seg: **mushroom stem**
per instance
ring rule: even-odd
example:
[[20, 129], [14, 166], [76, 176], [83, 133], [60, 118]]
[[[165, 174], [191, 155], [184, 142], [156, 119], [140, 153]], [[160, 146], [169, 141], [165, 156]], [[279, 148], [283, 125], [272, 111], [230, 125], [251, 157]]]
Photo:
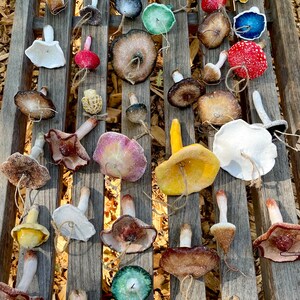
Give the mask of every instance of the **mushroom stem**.
[[98, 0], [92, 0], [91, 6], [96, 7], [97, 7], [98, 3]]
[[266, 125], [272, 122], [266, 113], [262, 103], [262, 100], [259, 92], [255, 90], [253, 93], [252, 98], [253, 96], [253, 103], [258, 114], [263, 124]]
[[40, 93], [41, 93], [45, 96], [47, 96], [48, 91], [46, 86], [44, 86], [40, 89]]
[[221, 69], [224, 64], [226, 61], [228, 56], [228, 52], [226, 50], [222, 50], [224, 51], [221, 51], [219, 55], [219, 59], [217, 63], [214, 65], [218, 68]]
[[218, 192], [217, 190], [216, 197], [217, 203], [219, 210], [219, 223], [227, 223], [227, 198], [225, 193], [224, 190], [219, 190]]
[[37, 257], [34, 251], [30, 250], [27, 250], [24, 257], [24, 262], [22, 278], [16, 288], [20, 291], [24, 292], [28, 292], [27, 291], [30, 285], [37, 270]]
[[269, 215], [271, 222], [272, 225], [276, 223], [283, 223], [283, 219], [281, 214], [277, 203], [274, 199], [270, 198], [266, 200], [266, 204], [268, 209]]
[[76, 130], [75, 134], [77, 135], [78, 140], [80, 140], [92, 130], [98, 123], [98, 121], [94, 118], [92, 117], [88, 119]]
[[83, 290], [72, 290], [69, 295], [69, 296], [68, 300], [86, 300], [88, 299], [87, 296], [86, 292]]
[[183, 75], [177, 70], [176, 70], [172, 72], [172, 77], [174, 82], [176, 83], [184, 79]]
[[90, 190], [89, 188], [84, 186], [81, 189], [80, 199], [77, 207], [84, 215], [86, 211], [87, 211], [89, 198], [90, 196]]
[[180, 123], [178, 119], [173, 119], [172, 122], [170, 130], [170, 136], [171, 150], [172, 154], [176, 153], [177, 152], [181, 149], [183, 148], [181, 132], [181, 128]]
[[121, 215], [128, 215], [132, 217], [134, 217], [136, 216], [135, 211], [135, 207], [133, 199], [130, 194], [127, 194], [123, 196], [121, 200]]
[[39, 134], [38, 132], [33, 148], [32, 146], [31, 152], [29, 156], [30, 157], [34, 159], [37, 159], [43, 152], [43, 148], [45, 143], [44, 134], [40, 132]]
[[85, 41], [84, 45], [84, 49], [82, 50], [86, 50], [89, 51], [91, 46], [92, 39], [90, 35], [88, 35]]
[[191, 244], [192, 234], [191, 226], [189, 224], [185, 223], [181, 226], [180, 235], [180, 247], [187, 247], [191, 248]]
[[25, 224], [26, 223], [37, 223], [39, 212], [39, 206], [36, 204], [34, 204], [30, 209], [26, 218]]
[[54, 31], [52, 26], [51, 25], [47, 25], [43, 27], [43, 34], [45, 42], [50, 43], [54, 41]]
[[131, 105], [136, 104], [139, 102], [137, 97], [136, 96], [133, 92], [131, 92], [128, 94], [130, 102]]

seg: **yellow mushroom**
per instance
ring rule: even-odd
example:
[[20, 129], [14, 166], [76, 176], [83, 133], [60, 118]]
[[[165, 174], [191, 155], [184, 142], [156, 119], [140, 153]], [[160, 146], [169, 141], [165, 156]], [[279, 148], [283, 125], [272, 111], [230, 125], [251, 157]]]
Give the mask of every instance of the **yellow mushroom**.
[[183, 146], [182, 141], [180, 124], [178, 119], [173, 119], [170, 131], [170, 138], [172, 155], [168, 160], [156, 167], [155, 172], [157, 179], [157, 184], [165, 195], [188, 195], [195, 192], [198, 192], [203, 189], [212, 184], [220, 168], [220, 164], [218, 159], [210, 150], [199, 144], [192, 144], [187, 146]]
[[12, 229], [11, 234], [13, 238], [17, 241], [20, 246], [27, 249], [31, 249], [36, 247], [47, 241], [49, 235], [49, 231], [45, 227], [41, 225], [37, 222], [39, 211], [39, 205], [33, 205], [29, 211], [26, 219], [25, 223], [16, 226]]
[[103, 102], [102, 97], [97, 94], [96, 90], [92, 89], [88, 89], [84, 91], [84, 97], [80, 100], [82, 101], [83, 109], [88, 113], [92, 115], [94, 115], [100, 113], [102, 109]]

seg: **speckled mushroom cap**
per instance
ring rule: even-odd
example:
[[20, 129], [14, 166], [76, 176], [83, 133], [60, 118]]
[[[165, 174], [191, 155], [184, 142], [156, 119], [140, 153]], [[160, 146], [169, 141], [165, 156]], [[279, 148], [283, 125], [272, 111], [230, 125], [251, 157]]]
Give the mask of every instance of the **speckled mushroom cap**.
[[226, 254], [227, 254], [229, 250], [231, 244], [234, 239], [235, 234], [236, 230], [236, 226], [233, 224], [228, 222], [226, 223], [218, 223], [213, 225], [210, 229], [210, 231], [213, 235], [215, 239], [219, 244], [225, 255]]
[[226, 91], [218, 90], [213, 92], [202, 95], [198, 100], [198, 110], [200, 118], [202, 123], [206, 123], [216, 125], [222, 125], [228, 122], [241, 117], [241, 108], [237, 99], [233, 95], [232, 93]]
[[106, 132], [100, 136], [95, 150], [93, 155], [93, 159], [100, 165], [100, 171], [102, 174], [114, 177], [119, 178], [126, 181], [134, 182], [141, 178], [146, 170], [147, 162], [146, 158], [144, 154], [144, 150], [136, 140], [131, 139], [124, 135], [119, 133], [113, 132]]
[[152, 72], [156, 62], [157, 55], [157, 51], [154, 43], [152, 39], [150, 34], [145, 31], [136, 29], [131, 29], [128, 33], [121, 35], [114, 40], [112, 44], [112, 65], [115, 72], [120, 78], [133, 84], [145, 81]]
[[185, 247], [169, 248], [163, 253], [159, 263], [162, 268], [167, 272], [175, 276], [179, 279], [182, 279], [187, 276], [191, 274], [194, 278], [198, 278], [204, 275], [210, 271], [218, 265], [220, 259], [216, 251], [203, 246], [191, 247], [193, 248]]
[[8, 178], [9, 182], [16, 186], [19, 184], [20, 188], [26, 187], [32, 189], [38, 189], [44, 186], [51, 178], [48, 169], [44, 166], [43, 166], [37, 161], [29, 156], [21, 154], [17, 152], [10, 156], [7, 160], [0, 165], [0, 171]]
[[86, 22], [88, 24], [93, 26], [97, 26], [100, 25], [101, 21], [101, 12], [95, 6], [91, 5], [88, 5], [84, 7], [80, 10], [80, 16], [83, 18], [88, 15], [89, 15], [89, 17]]
[[142, 10], [142, 4], [140, 0], [116, 0], [115, 3], [116, 8], [119, 13], [129, 18], [135, 18], [139, 16]]
[[55, 115], [55, 107], [51, 99], [45, 96], [42, 92], [36, 91], [19, 91], [14, 97], [14, 101], [16, 105], [20, 110], [25, 115], [36, 120], [53, 118]]
[[206, 48], [211, 49], [215, 48], [221, 45], [224, 39], [229, 35], [231, 27], [230, 23], [227, 17], [221, 12], [217, 11], [207, 15], [203, 21], [198, 28], [198, 37], [201, 42]]

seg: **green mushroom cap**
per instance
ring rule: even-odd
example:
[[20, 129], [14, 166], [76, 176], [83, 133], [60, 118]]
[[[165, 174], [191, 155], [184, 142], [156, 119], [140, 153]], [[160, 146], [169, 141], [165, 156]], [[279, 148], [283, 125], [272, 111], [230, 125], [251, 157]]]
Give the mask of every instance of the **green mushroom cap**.
[[145, 300], [149, 296], [151, 292], [153, 287], [152, 280], [151, 276], [146, 270], [139, 266], [125, 266], [120, 269], [113, 278], [111, 290], [114, 300]]

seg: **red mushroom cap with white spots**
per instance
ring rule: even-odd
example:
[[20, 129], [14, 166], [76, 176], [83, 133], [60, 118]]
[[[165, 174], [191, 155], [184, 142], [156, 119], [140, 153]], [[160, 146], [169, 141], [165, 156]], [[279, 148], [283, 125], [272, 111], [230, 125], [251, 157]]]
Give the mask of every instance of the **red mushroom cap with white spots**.
[[235, 44], [229, 49], [228, 54], [228, 61], [230, 66], [237, 75], [242, 78], [247, 78], [247, 72], [249, 79], [253, 79], [258, 77], [262, 75], [268, 67], [267, 63], [266, 56], [261, 47], [257, 43], [250, 41], [240, 41]]

